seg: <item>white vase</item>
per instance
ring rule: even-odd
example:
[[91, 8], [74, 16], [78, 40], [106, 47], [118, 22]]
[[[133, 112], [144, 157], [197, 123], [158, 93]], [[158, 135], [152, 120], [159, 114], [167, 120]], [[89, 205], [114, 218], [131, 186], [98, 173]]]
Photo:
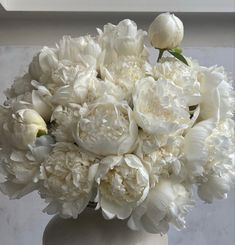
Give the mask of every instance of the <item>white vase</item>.
[[125, 221], [115, 219], [111, 220], [105, 220], [99, 211], [95, 211], [91, 209], [86, 209], [76, 220], [72, 219], [63, 219], [56, 215], [48, 224], [44, 232], [43, 241], [43, 245], [168, 245], [168, 241], [167, 236], [163, 236], [156, 234], [150, 234], [145, 232], [135, 231], [130, 230], [127, 226]]

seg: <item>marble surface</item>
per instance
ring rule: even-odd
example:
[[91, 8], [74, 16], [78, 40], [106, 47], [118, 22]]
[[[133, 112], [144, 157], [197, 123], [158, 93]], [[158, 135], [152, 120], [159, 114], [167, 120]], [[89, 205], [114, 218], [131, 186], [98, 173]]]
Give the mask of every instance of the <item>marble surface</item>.
[[[169, 232], [169, 245], [222, 245], [235, 245], [235, 192], [233, 191], [226, 200], [216, 202], [212, 205], [206, 205], [197, 200], [196, 206], [192, 212], [187, 216], [187, 228], [182, 232], [178, 232], [172, 227]], [[5, 245], [42, 245], [42, 233], [51, 217], [41, 212], [45, 206], [44, 202], [38, 197], [37, 193], [33, 193], [19, 200], [10, 200], [5, 196], [0, 193], [0, 244]], [[40, 47], [12, 47], [0, 46], [0, 103], [3, 103], [3, 92], [12, 82], [15, 76], [23, 74], [27, 69], [27, 65], [30, 61], [33, 55]], [[201, 65], [224, 65], [227, 70], [231, 72], [231, 76], [234, 78], [235, 56], [233, 47], [229, 48], [210, 48], [202, 47], [200, 48], [185, 48], [185, 54], [193, 57], [199, 61]], [[152, 51], [152, 60], [154, 55]], [[1, 176], [0, 180], [3, 180]]]

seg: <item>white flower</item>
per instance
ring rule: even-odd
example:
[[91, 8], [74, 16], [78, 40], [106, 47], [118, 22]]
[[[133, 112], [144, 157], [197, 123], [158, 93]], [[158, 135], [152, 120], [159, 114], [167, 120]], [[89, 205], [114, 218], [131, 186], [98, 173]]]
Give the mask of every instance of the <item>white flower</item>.
[[124, 19], [117, 26], [110, 24], [104, 25], [104, 32], [98, 29], [99, 35], [99, 42], [102, 48], [106, 50], [106, 54], [108, 57], [117, 55], [118, 56], [122, 55], [127, 56], [147, 56], [147, 50], [144, 44], [144, 37], [146, 36], [146, 32], [137, 29], [136, 23], [128, 19]]
[[76, 77], [78, 72], [88, 68], [92, 68], [96, 69], [97, 63], [98, 58], [101, 52], [101, 49], [99, 45], [94, 39], [89, 36], [87, 36], [76, 38], [72, 38], [66, 35], [55, 48], [51, 48], [45, 47], [41, 50], [37, 56], [35, 56], [30, 66], [29, 72], [34, 79], [41, 82], [46, 85], [49, 90], [53, 92], [60, 86], [68, 84], [73, 81]]
[[181, 184], [170, 180], [162, 178], [155, 188], [151, 190], [146, 200], [138, 207], [134, 211], [131, 217], [128, 222], [128, 226], [133, 230], [137, 230], [141, 229], [151, 233], [167, 233], [169, 228], [169, 223], [171, 223], [179, 229], [185, 228], [185, 216], [187, 213], [189, 208], [192, 207], [191, 193]]
[[225, 72], [223, 67], [212, 67], [208, 68], [204, 67], [199, 67], [199, 73], [198, 77], [201, 85], [201, 92], [200, 115], [200, 119], [203, 120], [208, 119], [212, 117], [219, 120], [223, 120], [227, 117], [232, 117], [234, 111], [235, 105], [235, 94], [233, 90], [232, 83]]
[[107, 80], [104, 81], [96, 77], [98, 76], [97, 72], [92, 69], [88, 69], [78, 74], [74, 81], [67, 85], [61, 87], [54, 93], [52, 101], [56, 104], [63, 105], [67, 105], [71, 103], [81, 104], [91, 102], [107, 94], [111, 95], [115, 97], [120, 100], [124, 98], [125, 96], [120, 87], [111, 82]]
[[122, 89], [126, 100], [130, 101], [131, 97], [132, 90], [135, 84], [135, 82], [151, 72], [151, 66], [148, 64], [147, 59], [148, 55], [147, 50], [144, 44], [144, 38], [146, 33], [141, 30], [138, 30], [136, 25], [133, 21], [129, 20], [122, 20], [117, 26], [110, 24], [104, 26], [104, 32], [98, 29], [99, 35], [99, 42], [103, 49], [102, 54], [100, 58], [100, 74], [103, 80], [107, 80], [106, 79], [112, 82]]
[[76, 218], [86, 207], [93, 196], [93, 183], [97, 168], [97, 164], [94, 164], [95, 158], [88, 154], [81, 151], [78, 147], [73, 144], [67, 143], [57, 143], [48, 157], [42, 164], [41, 171], [41, 178], [43, 181], [43, 186], [40, 190], [41, 196], [47, 200], [49, 204], [45, 211], [50, 214], [58, 213], [64, 217], [71, 217]]
[[51, 132], [55, 137], [57, 142], [69, 142], [74, 143], [74, 139], [73, 134], [74, 130], [77, 126], [78, 121], [80, 117], [79, 111], [80, 111], [81, 106], [76, 104], [69, 104], [66, 106], [61, 106], [61, 105], [55, 108], [52, 115], [51, 122], [55, 122], [55, 126], [52, 128], [52, 132]]
[[93, 38], [91, 36], [87, 35], [88, 36], [83, 36], [76, 38], [72, 38], [69, 36], [64, 36], [60, 42], [58, 46], [58, 50], [57, 53], [58, 59], [62, 61], [67, 60], [67, 62], [71, 62], [78, 65], [86, 67], [92, 67], [96, 68], [98, 58], [101, 52], [101, 48], [97, 41]]
[[198, 105], [200, 102], [200, 84], [198, 80], [198, 72], [196, 68], [193, 67], [196, 66], [195, 62], [188, 59], [188, 62], [191, 62], [190, 66], [185, 65], [184, 63], [174, 58], [170, 57], [165, 57], [167, 58], [163, 58], [153, 66], [153, 76], [157, 79], [164, 79], [171, 80], [177, 86], [183, 89], [183, 95], [188, 106]]
[[146, 75], [151, 73], [151, 66], [144, 60], [140, 58], [133, 56], [121, 56], [109, 63], [101, 67], [101, 75], [103, 79], [107, 79], [113, 83], [117, 86], [122, 89], [122, 90], [125, 95], [125, 99], [129, 101], [131, 100], [131, 95], [136, 82], [141, 79], [145, 77]]
[[229, 192], [234, 188], [235, 178], [235, 172], [234, 167], [231, 172], [228, 172], [226, 168], [220, 170], [220, 174], [210, 175], [206, 177], [206, 181], [201, 183], [198, 188], [198, 194], [201, 199], [208, 203], [212, 203], [215, 199], [226, 199]]
[[13, 111], [16, 111], [24, 109], [32, 109], [38, 112], [46, 122], [49, 122], [52, 113], [53, 107], [51, 103], [51, 94], [47, 88], [39, 83], [35, 81], [31, 81], [31, 83], [33, 87], [32, 91], [28, 92], [26, 92], [23, 94], [17, 95], [16, 97], [12, 97], [8, 99], [4, 102], [4, 105], [11, 107]]
[[146, 171], [139, 158], [132, 154], [128, 154], [123, 156], [109, 156], [101, 160], [98, 170], [96, 178], [98, 185], [98, 195], [96, 199], [98, 202], [98, 207], [101, 207], [105, 218], [110, 219], [114, 218], [115, 216], [119, 219], [125, 219], [130, 216], [133, 209], [144, 201], [148, 193], [149, 189], [149, 181], [148, 174]]
[[116, 101], [113, 97], [106, 97], [100, 100], [89, 105], [84, 105], [80, 110], [80, 119], [77, 126], [77, 130], [75, 133], [75, 139], [78, 145], [89, 151], [98, 155], [102, 155], [121, 154], [128, 153], [132, 150], [135, 145], [138, 133], [138, 128], [135, 122], [133, 117], [133, 113], [131, 109], [126, 102], [120, 102]]
[[163, 134], [172, 135], [178, 133], [182, 133], [184, 129], [188, 128], [190, 124], [190, 115], [186, 106], [181, 89], [174, 85], [174, 83], [168, 80], [163, 80], [161, 79], [156, 81], [151, 77], [147, 77], [137, 82], [133, 96], [134, 112], [135, 118], [139, 126], [145, 131], [150, 134], [154, 134], [158, 136], [165, 135]]
[[42, 136], [36, 139], [34, 144], [29, 147], [30, 151], [23, 151], [15, 149], [9, 148], [3, 148], [0, 153], [1, 170], [7, 178], [5, 182], [0, 184], [0, 188], [3, 193], [7, 195], [12, 199], [19, 198], [33, 191], [38, 188], [39, 177], [40, 171], [40, 163], [46, 159], [52, 148], [53, 140], [50, 136]]
[[204, 167], [208, 158], [208, 151], [207, 147], [206, 142], [207, 137], [212, 133], [213, 128], [217, 127], [216, 126], [215, 122], [211, 121], [204, 121], [202, 122], [197, 124], [192, 128], [189, 130], [185, 137], [184, 154], [185, 154], [186, 162], [186, 166], [189, 177], [192, 179], [196, 176], [200, 176], [202, 175], [204, 171]]
[[225, 121], [218, 124], [209, 120], [201, 122], [191, 129], [186, 136], [185, 143], [185, 154], [187, 158], [187, 162], [186, 166], [188, 170], [188, 174], [197, 177], [196, 181], [198, 185], [198, 193], [200, 198], [207, 202], [211, 203], [215, 198], [219, 199], [226, 198], [227, 194], [231, 189], [235, 181], [235, 153], [234, 122], [230, 119], [226, 119]]
[[36, 88], [36, 89], [32, 91], [32, 108], [38, 112], [46, 122], [48, 122], [50, 121], [53, 109], [53, 106], [51, 102], [52, 96], [48, 89], [45, 87], [40, 85], [35, 82], [36, 83], [33, 83]]
[[90, 88], [93, 88], [94, 86], [97, 82], [97, 72], [94, 70], [89, 69], [79, 73], [71, 83], [64, 86], [61, 86], [56, 92], [53, 97], [53, 100], [55, 104], [62, 105], [66, 105], [70, 103], [82, 104], [86, 101], [87, 101]]
[[197, 177], [196, 180], [199, 186], [198, 192], [200, 197], [207, 202], [212, 202], [215, 197], [220, 199], [225, 198], [235, 182], [235, 154], [234, 156], [235, 149], [234, 122], [230, 119], [229, 119], [216, 125], [216, 123], [209, 120], [201, 122], [189, 131], [185, 138], [185, 149], [184, 147], [185, 155], [187, 160], [186, 165], [189, 175]]
[[59, 61], [58, 58], [54, 52], [50, 49], [46, 47], [44, 47], [40, 54], [40, 66], [42, 69], [42, 73], [39, 82], [40, 82], [49, 89], [49, 91], [53, 94], [56, 90], [62, 86], [67, 85], [73, 82], [76, 78], [79, 72], [81, 72], [83, 68], [82, 68], [75, 64], [74, 65], [70, 64], [66, 64], [66, 62]]
[[184, 35], [184, 27], [182, 21], [177, 17], [173, 14], [167, 13], [163, 13], [159, 15], [158, 15], [152, 23], [149, 28], [148, 33], [149, 39], [153, 47], [161, 49], [171, 49], [180, 46], [182, 40]]
[[141, 132], [139, 136], [139, 145], [137, 150], [136, 155], [140, 157], [149, 174], [150, 180], [150, 187], [153, 188], [163, 176], [167, 177], [172, 176], [175, 178], [184, 179], [183, 173], [181, 173], [182, 169], [182, 166], [184, 166], [184, 161], [182, 149], [184, 144], [184, 137], [180, 136], [171, 137], [167, 137], [164, 141], [159, 141], [158, 137]]
[[9, 139], [12, 145], [19, 149], [23, 150], [27, 149], [29, 144], [33, 144], [35, 141], [38, 135], [46, 134], [47, 132], [47, 126], [45, 122], [42, 118], [35, 110], [29, 109], [25, 109], [19, 110], [12, 114], [11, 115], [11, 111], [9, 108], [9, 114], [8, 120], [4, 122], [3, 127], [3, 132], [6, 138], [10, 138]]

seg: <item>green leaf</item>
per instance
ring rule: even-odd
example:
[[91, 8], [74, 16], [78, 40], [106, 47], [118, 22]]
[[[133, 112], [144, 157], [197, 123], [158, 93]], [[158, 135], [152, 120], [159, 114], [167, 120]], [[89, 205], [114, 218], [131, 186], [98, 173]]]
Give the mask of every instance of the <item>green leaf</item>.
[[169, 51], [181, 54], [182, 53], [182, 49], [179, 47], [175, 47], [177, 48], [170, 49]]
[[167, 51], [179, 60], [188, 66], [189, 66], [188, 62], [187, 61], [184, 57], [184, 56], [179, 53], [175, 52], [171, 50], [169, 50]]

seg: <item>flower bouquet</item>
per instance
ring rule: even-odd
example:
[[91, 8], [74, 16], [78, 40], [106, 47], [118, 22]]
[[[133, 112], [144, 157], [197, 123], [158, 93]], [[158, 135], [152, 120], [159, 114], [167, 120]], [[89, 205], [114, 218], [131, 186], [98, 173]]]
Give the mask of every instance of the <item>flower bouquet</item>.
[[[130, 20], [123, 20], [117, 25], [107, 24], [94, 38], [88, 35], [75, 38], [65, 36], [54, 48], [44, 47], [33, 59], [26, 74], [16, 79], [10, 89], [5, 92], [6, 96], [4, 106], [0, 107], [0, 168], [7, 180], [1, 184], [1, 191], [12, 199], [20, 198], [36, 189], [48, 205], [44, 211], [50, 214], [58, 214], [63, 218], [71, 217], [76, 218], [87, 207], [101, 210], [105, 219], [126, 219], [129, 227], [134, 230], [144, 230], [151, 233], [167, 233], [170, 223], [179, 229], [185, 228], [185, 216], [194, 203], [192, 189], [196, 187], [200, 198], [209, 204], [215, 199], [225, 198], [235, 182], [235, 146], [233, 114], [235, 98], [231, 80], [222, 67], [202, 67], [193, 59], [183, 56], [180, 46], [184, 32], [183, 24], [180, 19], [168, 12], [158, 16], [150, 26], [148, 32], [138, 30], [136, 24]], [[153, 47], [159, 50], [159, 56], [153, 64], [149, 62], [149, 50], [146, 46], [146, 36]]]

